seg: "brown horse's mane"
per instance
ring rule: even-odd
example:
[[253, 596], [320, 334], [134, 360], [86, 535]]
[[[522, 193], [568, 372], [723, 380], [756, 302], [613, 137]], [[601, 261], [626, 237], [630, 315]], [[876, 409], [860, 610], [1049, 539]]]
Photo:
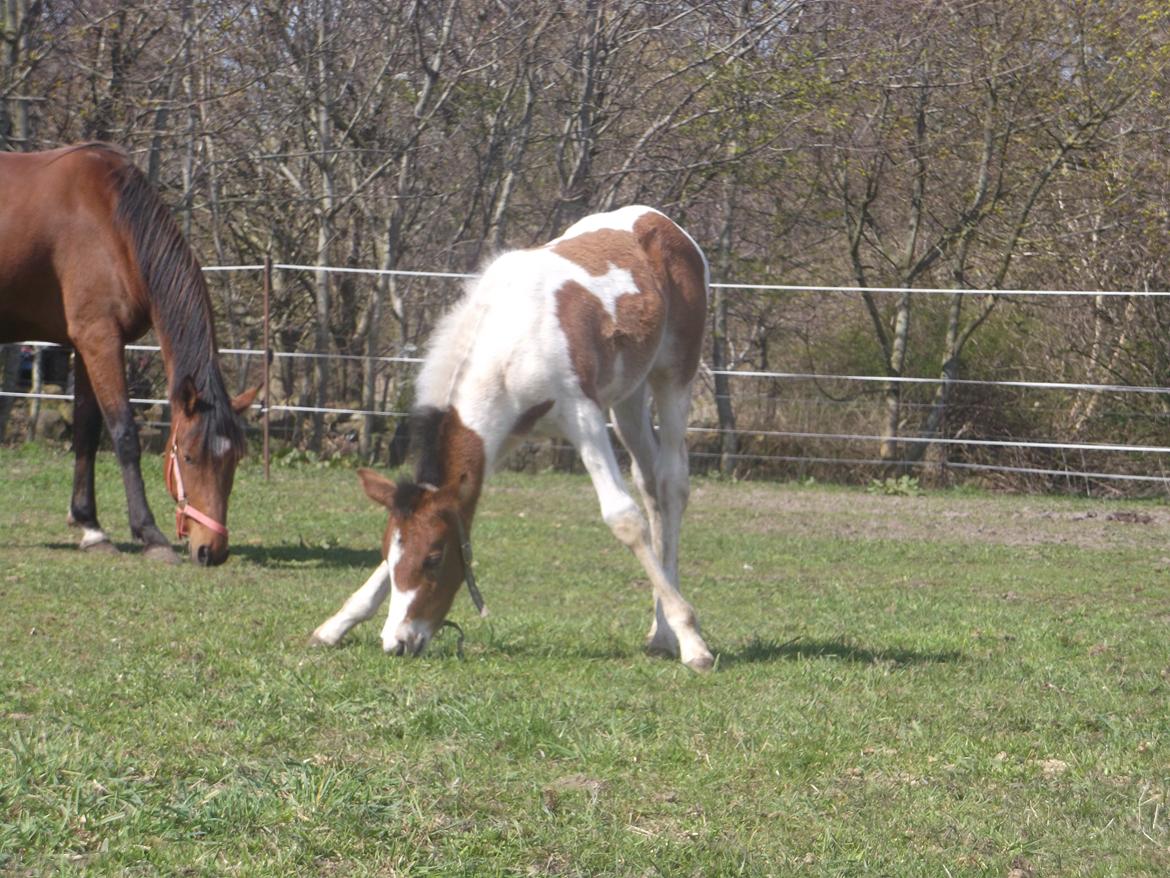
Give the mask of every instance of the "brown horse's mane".
[[169, 210], [140, 169], [133, 164], [122, 150], [100, 142], [77, 147], [103, 150], [119, 157], [111, 176], [117, 200], [115, 216], [133, 246], [142, 280], [149, 298], [155, 332], [167, 343], [172, 359], [168, 392], [172, 405], [179, 405], [178, 394], [183, 381], [190, 376], [200, 398], [199, 432], [205, 450], [216, 436], [226, 437], [237, 456], [245, 451], [243, 425], [234, 411], [217, 360], [217, 347], [209, 295], [200, 265]]

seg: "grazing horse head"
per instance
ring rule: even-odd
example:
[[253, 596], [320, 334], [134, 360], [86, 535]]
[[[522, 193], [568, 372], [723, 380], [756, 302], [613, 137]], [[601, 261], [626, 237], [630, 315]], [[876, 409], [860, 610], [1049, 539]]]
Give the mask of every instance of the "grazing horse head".
[[469, 548], [458, 487], [438, 487], [406, 481], [395, 484], [370, 469], [361, 469], [358, 474], [367, 495], [390, 511], [382, 543], [382, 553], [391, 588], [389, 616], [383, 634], [383, 647], [386, 652], [415, 655], [421, 653], [446, 616], [462, 583], [467, 579], [473, 598], [482, 609], [470, 570]]
[[237, 417], [250, 406], [260, 388], [248, 390], [230, 401], [230, 409], [225, 411], [201, 395], [192, 378], [188, 377], [180, 383], [165, 452], [165, 473], [168, 490], [176, 502], [176, 530], [179, 538], [188, 537], [190, 558], [204, 567], [221, 564], [228, 555], [227, 509], [237, 464], [244, 451], [243, 431]]
[[[167, 446], [167, 481], [182, 510], [178, 530], [191, 536], [191, 556], [204, 566], [221, 562], [227, 555], [226, 507], [237, 461], [244, 448], [243, 431], [219, 369], [212, 305], [200, 265], [169, 209], [144, 175], [119, 148], [95, 142], [45, 152], [0, 154], [0, 343], [36, 339], [74, 348], [74, 481], [68, 521], [83, 531], [80, 548], [116, 552], [98, 521], [93, 472], [104, 417], [121, 470], [131, 535], [144, 544], [144, 556], [172, 562], [178, 559], [150, 509], [141, 470], [141, 448], [125, 377], [125, 346], [153, 327], [162, 352], [172, 410], [172, 430]], [[237, 411], [251, 401], [247, 394], [235, 402]]]

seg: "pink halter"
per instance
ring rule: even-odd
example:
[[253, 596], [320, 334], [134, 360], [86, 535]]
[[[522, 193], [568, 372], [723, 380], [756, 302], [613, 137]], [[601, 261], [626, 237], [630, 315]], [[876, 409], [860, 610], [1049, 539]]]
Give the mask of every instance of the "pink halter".
[[175, 511], [177, 536], [181, 539], [188, 535], [187, 519], [191, 519], [211, 530], [227, 538], [228, 528], [191, 506], [187, 500], [178, 460], [177, 443], [173, 443], [170, 455], [170, 464], [165, 469], [165, 480], [167, 488], [175, 498], [178, 504]]

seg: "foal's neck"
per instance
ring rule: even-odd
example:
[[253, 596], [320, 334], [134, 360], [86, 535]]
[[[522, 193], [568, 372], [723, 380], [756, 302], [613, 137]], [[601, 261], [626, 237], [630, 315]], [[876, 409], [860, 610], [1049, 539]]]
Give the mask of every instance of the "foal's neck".
[[435, 449], [442, 478], [442, 487], [454, 489], [460, 501], [460, 509], [466, 525], [470, 529], [486, 475], [490, 468], [483, 438], [464, 423], [457, 409], [453, 407], [445, 412], [438, 445]]

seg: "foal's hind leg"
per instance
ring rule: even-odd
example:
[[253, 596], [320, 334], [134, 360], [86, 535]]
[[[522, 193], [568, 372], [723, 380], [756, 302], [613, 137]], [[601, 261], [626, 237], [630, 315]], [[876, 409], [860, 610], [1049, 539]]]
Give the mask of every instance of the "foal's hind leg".
[[[680, 386], [668, 376], [653, 382], [654, 398], [659, 420], [658, 453], [654, 468], [655, 488], [662, 529], [661, 559], [665, 573], [675, 587], [679, 587], [679, 554], [682, 517], [689, 500], [689, 467], [685, 437], [691, 397], [690, 384]], [[656, 599], [655, 614], [646, 642], [647, 649], [653, 652], [674, 653], [674, 633], [664, 624], [665, 618], [663, 604]]]
[[[663, 562], [663, 519], [658, 497], [657, 468], [660, 446], [650, 415], [648, 388], [644, 383], [634, 394], [613, 407], [614, 424], [617, 434], [631, 455], [631, 473], [642, 497], [649, 523], [653, 550], [659, 562]], [[661, 636], [659, 632], [659, 618], [663, 616], [661, 602], [655, 597], [655, 611], [645, 643], [647, 650], [655, 654], [675, 656], [679, 653], [678, 643], [667, 623], [663, 622]], [[663, 568], [666, 575], [677, 588], [678, 584], [677, 575], [672, 579], [669, 570]]]
[[144, 554], [155, 559], [177, 564], [178, 557], [157, 526], [147, 502], [141, 471], [141, 454], [137, 426], [133, 418], [127, 391], [121, 346], [110, 340], [119, 338], [119, 329], [115, 324], [95, 323], [87, 326], [73, 340], [79, 356], [83, 359], [93, 390], [110, 433], [120, 466], [127, 499], [129, 521], [132, 535], [145, 544]]
[[642, 498], [649, 524], [653, 549], [660, 562], [662, 558], [662, 519], [657, 496], [656, 463], [659, 445], [650, 416], [648, 389], [644, 383], [632, 394], [612, 408], [615, 432], [631, 455], [631, 474]]
[[73, 442], [75, 458], [73, 488], [68, 519], [69, 524], [84, 530], [79, 548], [86, 550], [117, 552], [98, 522], [94, 480], [94, 465], [101, 432], [101, 414], [84, 364], [80, 357], [75, 357]]
[[713, 658], [699, 633], [694, 611], [679, 592], [677, 586], [667, 575], [651, 544], [648, 524], [624, 485], [606, 430], [605, 420], [597, 406], [588, 401], [583, 401], [571, 411], [561, 411], [561, 424], [567, 437], [578, 449], [598, 495], [603, 518], [617, 538], [631, 549], [649, 576], [663, 623], [658, 628], [671, 630], [675, 653], [687, 665], [697, 670], [705, 670], [713, 665]]

